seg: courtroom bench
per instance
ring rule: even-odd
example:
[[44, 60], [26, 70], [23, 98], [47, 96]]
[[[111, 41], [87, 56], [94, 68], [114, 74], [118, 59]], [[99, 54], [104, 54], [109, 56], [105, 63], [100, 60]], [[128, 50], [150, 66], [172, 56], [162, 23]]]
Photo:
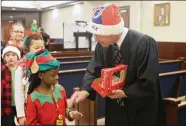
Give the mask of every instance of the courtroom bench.
[[64, 62], [60, 62], [60, 70], [65, 70], [78, 69], [87, 68], [88, 65], [90, 61], [88, 60], [84, 60], [82, 61], [76, 61]]
[[159, 73], [163, 73], [168, 72], [177, 71], [181, 69], [181, 65], [183, 64], [183, 60], [166, 60], [162, 61], [159, 61]]
[[163, 98], [172, 97], [176, 98], [177, 97], [181, 96], [186, 95], [186, 70], [179, 70], [181, 71], [177, 71], [165, 73], [161, 73], [159, 74], [160, 80], [160, 85], [162, 96]]
[[[61, 63], [60, 70], [76, 69], [77, 67], [77, 69], [82, 68], [87, 68], [89, 61], [90, 63], [91, 56], [75, 56], [71, 57], [56, 57], [58, 61], [59, 60]], [[180, 60], [170, 60], [166, 61], [168, 60], [164, 61], [166, 60], [158, 62], [160, 63], [159, 73], [163, 73], [168, 72], [176, 71], [180, 70], [181, 64], [182, 63], [184, 62]]]
[[[92, 57], [93, 56], [72, 56], [74, 57], [70, 56], [72, 57], [56, 57], [58, 61], [59, 60], [61, 62], [67, 62], [65, 63], [61, 63], [67, 65], [67, 67], [69, 67], [73, 69], [75, 69], [76, 68], [76, 66], [73, 66], [73, 63], [78, 66], [77, 67], [77, 69], [78, 68], [82, 68], [84, 65], [85, 69], [88, 65], [88, 61], [89, 63], [90, 61]], [[159, 73], [163, 73], [168, 72], [176, 71], [180, 70], [181, 66], [181, 64], [184, 62], [181, 60], [162, 60], [164, 61], [159, 61]], [[63, 70], [62, 67], [61, 70]], [[77, 62], [73, 62], [74, 61], [75, 61]], [[66, 69], [65, 67], [64, 69]]]
[[89, 62], [92, 57], [93, 56], [69, 56], [67, 57], [55, 57], [58, 61], [62, 62], [69, 61], [67, 62], [74, 61], [85, 60], [89, 60]]
[[[186, 70], [181, 71], [171, 72], [163, 73], [159, 74], [160, 78], [160, 84], [162, 95], [163, 98], [172, 97], [176, 97], [174, 98], [181, 96], [186, 95]], [[97, 118], [101, 118], [105, 116], [105, 99], [104, 99], [100, 96], [98, 94], [97, 100], [98, 98], [97, 104], [99, 104], [97, 110], [98, 108], [97, 113]]]
[[[179, 80], [183, 80], [178, 82], [180, 82], [177, 91], [177, 100], [178, 98], [180, 101], [178, 102], [174, 102], [169, 99], [175, 99], [173, 98], [165, 98], [163, 99], [165, 104], [166, 116], [166, 123], [168, 124], [165, 126], [172, 126], [174, 125], [168, 125], [169, 124], [179, 124], [174, 126], [184, 126], [185, 125], [186, 109], [186, 105], [185, 101], [181, 102], [181, 100], [180, 99], [185, 99], [186, 91], [186, 87], [185, 89], [186, 83], [186, 70], [184, 71], [179, 71], [166, 73], [160, 74], [160, 80], [166, 78], [172, 77], [174, 76], [178, 77]], [[91, 116], [91, 120], [95, 119], [96, 120], [99, 118], [104, 117], [105, 109], [105, 104], [104, 99], [103, 99], [99, 96], [98, 96], [95, 102], [93, 102], [87, 99], [86, 101], [77, 105], [76, 108], [82, 112], [85, 112], [88, 116], [94, 109], [94, 112], [93, 113], [95, 114], [92, 118]], [[77, 124], [85, 124], [85, 121], [87, 125], [88, 120], [82, 120]], [[95, 107], [90, 110], [89, 111], [88, 108], [90, 109], [90, 106], [93, 106]], [[160, 81], [162, 86], [164, 81]], [[97, 119], [93, 118], [96, 114]], [[96, 121], [93, 121], [90, 123], [94, 122]], [[97, 106], [94, 106], [95, 104]], [[178, 97], [181, 96], [183, 97]], [[175, 119], [172, 119], [173, 118]]]
[[54, 57], [65, 57], [78, 56], [93, 56], [93, 52], [91, 51], [53, 51], [55, 52], [50, 52], [50, 54]]
[[165, 61], [170, 59], [161, 59], [160, 57], [159, 61]]
[[[185, 71], [174, 72], [179, 70], [180, 66], [183, 61], [179, 60], [169, 60], [167, 61], [160, 61], [160, 71], [165, 73], [160, 74], [160, 85], [162, 93], [162, 97], [164, 98], [169, 97], [174, 97], [181, 96], [186, 93], [186, 91], [183, 89], [186, 89], [186, 85], [183, 83], [186, 83]], [[99, 118], [104, 117], [105, 109], [105, 101], [102, 97], [98, 96], [98, 104], [100, 104], [98, 108], [97, 117]], [[173, 72], [172, 74], [169, 73], [172, 72]], [[168, 75], [170, 74], [170, 76]], [[179, 87], [180, 85], [180, 89]], [[178, 84], [179, 83], [181, 84]]]
[[[77, 69], [82, 69], [84, 67], [85, 70], [88, 62], [89, 61], [84, 62], [85, 64], [82, 63], [78, 61], [79, 62], [77, 62], [73, 64], [73, 62], [63, 62], [61, 66], [60, 65], [60, 70], [72, 69], [74, 69], [72, 75], [71, 73], [65, 73], [60, 75], [60, 80], [62, 81], [62, 83], [67, 90], [67, 95], [68, 97], [71, 96], [73, 91], [71, 90], [75, 87], [81, 87], [82, 80], [85, 73], [86, 72], [78, 71], [74, 70]], [[177, 95], [178, 92], [177, 89], [179, 87], [175, 87], [175, 86], [179, 86], [175, 84], [178, 83], [178, 77], [183, 77], [181, 76], [162, 76], [164, 77], [159, 77], [163, 79], [162, 80], [160, 79], [160, 82], [163, 98]], [[104, 117], [105, 109], [105, 100], [99, 96], [98, 97], [98, 103], [99, 105], [97, 113], [97, 118], [99, 118]], [[180, 93], [182, 92], [184, 92], [185, 91], [180, 91]], [[161, 75], [165, 75], [167, 74], [163, 74]], [[69, 70], [69, 72], [72, 71], [70, 70]], [[182, 88], [181, 88], [182, 90], [184, 89]], [[178, 62], [173, 62], [176, 63]], [[62, 80], [61, 77], [63, 78]], [[184, 81], [183, 78], [182, 80]], [[168, 63], [170, 63], [169, 61]], [[163, 86], [162, 84], [163, 82]]]
[[[67, 91], [67, 96], [69, 97], [71, 96], [73, 92], [73, 88], [76, 87], [80, 87], [82, 86], [81, 82], [82, 84], [82, 80], [85, 73], [86, 68], [85, 66], [84, 71], [79, 70], [81, 71], [79, 71], [78, 66], [77, 68], [75, 64], [74, 67], [75, 69], [76, 67], [77, 71], [75, 70], [72, 71], [70, 70], [67, 71], [69, 72], [61, 71], [60, 75], [60, 79], [59, 79], [62, 83], [66, 89]], [[100, 104], [99, 108], [98, 106], [97, 118], [105, 117], [104, 116], [104, 110], [105, 112], [104, 107], [105, 103], [104, 99], [102, 99], [99, 95], [98, 100], [98, 104]], [[163, 62], [163, 64], [166, 64], [167, 63], [169, 66], [172, 61], [171, 62], [169, 61], [170, 62]], [[176, 63], [181, 61], [173, 61], [173, 63]], [[66, 64], [62, 65], [60, 66], [62, 67], [66, 66], [64, 65]], [[68, 66], [68, 61], [67, 64]], [[76, 62], [79, 63], [81, 62]], [[70, 64], [72, 65], [71, 62]]]
[[184, 97], [172, 98], [165, 98], [163, 99], [165, 107], [166, 119], [166, 126], [186, 126], [186, 96], [182, 96]]
[[82, 80], [84, 76], [86, 69], [87, 68], [82, 68], [84, 69], [79, 69], [63, 70], [59, 71], [59, 84], [62, 84], [63, 85], [65, 89], [67, 94], [67, 98], [71, 98], [70, 97], [73, 93], [73, 88], [78, 87], [82, 87]]

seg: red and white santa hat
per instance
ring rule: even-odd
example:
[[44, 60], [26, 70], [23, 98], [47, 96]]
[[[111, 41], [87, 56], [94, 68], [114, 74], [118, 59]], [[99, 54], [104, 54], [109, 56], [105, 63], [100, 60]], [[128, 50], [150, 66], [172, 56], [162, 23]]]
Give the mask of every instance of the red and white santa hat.
[[19, 47], [14, 44], [7, 44], [3, 50], [2, 54], [2, 58], [4, 58], [4, 55], [8, 52], [12, 52], [16, 53], [19, 59], [21, 58], [21, 51], [17, 48]]
[[124, 29], [124, 23], [123, 19], [120, 14], [119, 9], [119, 7], [114, 4], [102, 4], [104, 5], [99, 5], [93, 9], [93, 16], [91, 21], [90, 22], [90, 32], [97, 35], [114, 35], [122, 33], [122, 32]]

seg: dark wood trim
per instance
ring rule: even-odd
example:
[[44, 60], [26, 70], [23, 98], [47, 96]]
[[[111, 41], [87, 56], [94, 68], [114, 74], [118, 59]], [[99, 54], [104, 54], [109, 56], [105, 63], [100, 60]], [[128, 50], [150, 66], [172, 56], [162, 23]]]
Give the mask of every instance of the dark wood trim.
[[82, 69], [77, 69], [69, 70], [65, 70], [59, 71], [59, 74], [70, 73], [81, 72], [86, 71], [86, 68]]
[[181, 96], [183, 97], [173, 98], [171, 97], [167, 98], [163, 98], [164, 103], [173, 104], [178, 105], [178, 108], [186, 107], [186, 96]]
[[60, 51], [62, 52], [55, 53], [51, 53], [52, 56], [57, 57], [62, 57], [60, 56], [64, 57], [68, 57], [75, 56], [73, 57], [82, 56], [92, 56], [93, 54], [93, 52], [91, 51], [77, 51], [79, 52], [71, 51]]
[[184, 74], [186, 74], [186, 70], [181, 70], [179, 71], [171, 72], [163, 73], [159, 74], [160, 77], [173, 75]]
[[177, 104], [181, 103], [181, 100], [177, 98], [163, 98], [164, 102], [166, 103]]
[[169, 59], [161, 59], [160, 57], [159, 61], [164, 61]]
[[163, 61], [159, 61], [160, 64], [169, 63], [182, 62], [184, 61], [180, 60], [165, 60]]
[[64, 62], [60, 62], [61, 65], [72, 64], [87, 63], [91, 61], [87, 60], [83, 60], [81, 61], [76, 61]]
[[165, 59], [175, 59], [179, 57], [186, 57], [186, 42], [171, 42], [159, 41], [157, 42], [159, 50], [160, 58]]
[[15, 17], [12, 19], [5, 18], [1, 19], [2, 23], [4, 21], [5, 22], [9, 22], [11, 20], [17, 20], [15, 21], [20, 20], [22, 21], [22, 25], [23, 25], [25, 29], [26, 25], [26, 21], [25, 18], [19, 18]]
[[41, 12], [39, 10], [39, 27], [41, 27]]
[[183, 101], [185, 102], [180, 102], [182, 103], [178, 104], [178, 108], [186, 108], [186, 101]]
[[[120, 11], [125, 10], [129, 11], [128, 12], [128, 16], [129, 14], [128, 19], [128, 26], [130, 29], [130, 6], [120, 6], [119, 9]], [[124, 20], [124, 22], [125, 22], [125, 21]]]
[[67, 57], [54, 57], [59, 60], [60, 59], [65, 59], [74, 58], [72, 59], [79, 58], [89, 58], [90, 57], [91, 58], [93, 56], [71, 56]]
[[[162, 41], [158, 41], [157, 44], [158, 44], [159, 52], [159, 57], [162, 59], [168, 59], [172, 60], [182, 57], [183, 60], [185, 56], [186, 59], [186, 42], [174, 42]], [[186, 60], [185, 60], [181, 67], [182, 70], [185, 70], [186, 68]]]

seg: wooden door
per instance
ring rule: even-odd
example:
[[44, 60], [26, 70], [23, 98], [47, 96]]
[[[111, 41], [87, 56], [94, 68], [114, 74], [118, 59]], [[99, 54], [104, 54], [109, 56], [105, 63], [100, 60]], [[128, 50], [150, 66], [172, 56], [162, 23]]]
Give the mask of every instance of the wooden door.
[[3, 40], [7, 42], [8, 40], [9, 42], [10, 36], [10, 30], [12, 26], [13, 22], [3, 21], [2, 24], [2, 30], [1, 28], [2, 32], [1, 31]]
[[124, 6], [120, 7], [120, 13], [124, 21], [124, 26], [128, 28], [130, 27], [130, 6]]

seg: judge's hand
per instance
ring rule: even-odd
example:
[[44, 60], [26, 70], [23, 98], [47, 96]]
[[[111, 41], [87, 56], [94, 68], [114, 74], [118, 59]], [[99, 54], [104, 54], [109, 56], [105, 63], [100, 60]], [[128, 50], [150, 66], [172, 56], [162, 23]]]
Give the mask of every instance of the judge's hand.
[[77, 104], [78, 103], [85, 100], [88, 96], [87, 97], [86, 91], [75, 91], [71, 97], [70, 99], [74, 102], [73, 103]]
[[79, 120], [83, 115], [83, 114], [77, 111], [70, 111], [69, 114], [70, 118], [77, 120]]
[[67, 99], [67, 108], [73, 108], [74, 103], [73, 103], [72, 99]]
[[114, 90], [111, 92], [110, 92], [108, 97], [110, 97], [112, 99], [122, 98], [126, 97], [126, 96], [123, 90], [119, 89], [118, 90]]

